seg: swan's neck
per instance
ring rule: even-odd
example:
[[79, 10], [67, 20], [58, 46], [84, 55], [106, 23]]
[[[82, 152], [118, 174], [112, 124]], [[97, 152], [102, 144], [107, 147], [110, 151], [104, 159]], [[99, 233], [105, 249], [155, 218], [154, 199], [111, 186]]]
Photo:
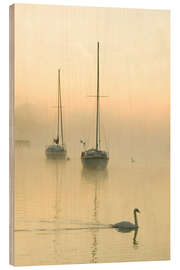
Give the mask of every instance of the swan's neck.
[[134, 221], [136, 226], [138, 226], [137, 214], [138, 213], [134, 212]]

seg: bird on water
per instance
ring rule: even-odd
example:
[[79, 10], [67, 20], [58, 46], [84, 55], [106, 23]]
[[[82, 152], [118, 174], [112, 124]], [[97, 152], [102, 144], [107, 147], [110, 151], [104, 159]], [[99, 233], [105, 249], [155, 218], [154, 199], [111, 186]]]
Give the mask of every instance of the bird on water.
[[119, 230], [117, 231], [125, 232], [129, 232], [135, 230], [137, 230], [139, 226], [138, 225], [137, 213], [141, 213], [140, 212], [138, 208], [135, 208], [133, 212], [134, 216], [134, 223], [132, 223], [128, 221], [123, 221], [112, 225], [113, 228], [117, 228]]

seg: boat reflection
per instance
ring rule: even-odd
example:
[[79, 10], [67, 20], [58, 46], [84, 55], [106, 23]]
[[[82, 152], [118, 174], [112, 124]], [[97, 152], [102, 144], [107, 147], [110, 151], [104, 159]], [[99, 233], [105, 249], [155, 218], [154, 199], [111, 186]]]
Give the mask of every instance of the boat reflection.
[[96, 263], [98, 262], [98, 258], [97, 254], [98, 250], [98, 242], [97, 237], [100, 229], [102, 228], [109, 227], [107, 226], [102, 225], [99, 221], [99, 217], [100, 197], [100, 190], [102, 190], [102, 186], [108, 179], [108, 171], [107, 169], [101, 170], [96, 170], [83, 167], [81, 171], [81, 179], [83, 182], [83, 184], [87, 185], [93, 194], [92, 207], [92, 223], [97, 225], [95, 229], [94, 225], [93, 227], [89, 229], [92, 235], [91, 255], [90, 262], [91, 263]]
[[97, 181], [101, 181], [108, 180], [108, 169], [100, 170], [95, 170], [91, 169], [93, 170], [87, 168], [83, 168], [81, 171], [82, 180]]
[[66, 159], [60, 159], [57, 158], [53, 159], [45, 159], [46, 165], [50, 168], [48, 169], [54, 173], [49, 174], [54, 176], [55, 177], [48, 179], [54, 183], [53, 200], [53, 212], [50, 230], [49, 231], [49, 235], [52, 235], [52, 244], [54, 256], [54, 260], [56, 264], [58, 264], [60, 255], [61, 255], [62, 249], [61, 237], [59, 227], [59, 223], [62, 217], [63, 204], [62, 200], [63, 180], [64, 171], [66, 163]]

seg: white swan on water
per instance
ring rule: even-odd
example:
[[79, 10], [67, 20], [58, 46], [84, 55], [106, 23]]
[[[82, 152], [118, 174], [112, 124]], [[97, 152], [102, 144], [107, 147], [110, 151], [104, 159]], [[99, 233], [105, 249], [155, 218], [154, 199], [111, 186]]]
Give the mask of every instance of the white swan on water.
[[119, 231], [124, 232], [130, 232], [130, 231], [138, 229], [138, 226], [137, 213], [141, 213], [140, 212], [138, 208], [135, 208], [133, 212], [134, 214], [134, 223], [132, 223], [128, 221], [123, 221], [112, 225], [113, 228], [117, 228]]

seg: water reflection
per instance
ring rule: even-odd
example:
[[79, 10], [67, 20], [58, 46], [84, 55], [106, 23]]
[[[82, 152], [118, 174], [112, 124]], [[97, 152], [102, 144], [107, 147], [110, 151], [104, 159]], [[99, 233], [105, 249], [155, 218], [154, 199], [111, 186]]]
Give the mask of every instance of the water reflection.
[[[55, 175], [55, 192], [54, 207], [53, 224], [53, 237], [52, 242], [53, 250], [52, 254], [53, 254], [55, 264], [58, 264], [58, 260], [60, 251], [60, 246], [59, 239], [61, 239], [60, 235], [61, 233], [59, 229], [59, 222], [61, 218], [62, 206], [62, 196], [63, 176], [66, 163], [66, 160], [61, 158], [61, 159], [55, 158], [57, 159], [46, 159], [46, 163], [50, 170], [51, 171], [52, 169], [52, 174], [50, 175]], [[50, 235], [52, 232], [49, 232]], [[53, 179], [49, 179], [50, 181]]]
[[[162, 224], [165, 224], [168, 217], [163, 211], [156, 211], [162, 208], [161, 202], [167, 204], [169, 203], [166, 199], [169, 188], [168, 174], [169, 170], [161, 169], [134, 168], [133, 171], [128, 168], [114, 168], [110, 167], [106, 170], [92, 170], [82, 169], [79, 159], [71, 159], [71, 161], [61, 160], [47, 160], [42, 149], [38, 150], [32, 147], [28, 148], [15, 148], [16, 154], [16, 179], [15, 194], [16, 202], [15, 206], [16, 220], [15, 232], [16, 242], [16, 260], [17, 264], [32, 264], [47, 263], [49, 264], [89, 262], [93, 263], [128, 260], [149, 259], [155, 258], [160, 259], [168, 256], [168, 225], [162, 231]], [[127, 216], [126, 210], [138, 205], [141, 208], [145, 209], [142, 216], [142, 228], [139, 228], [141, 237], [140, 244], [138, 245], [139, 236], [138, 231], [133, 231], [126, 234], [119, 234], [119, 231], [111, 226], [110, 223], [119, 222], [120, 216]], [[158, 229], [154, 222], [154, 218], [158, 219]], [[22, 258], [21, 254], [30, 254], [30, 256]], [[147, 215], [151, 210], [151, 206], [154, 215]], [[161, 195], [162, 200], [158, 201]], [[137, 248], [137, 253], [133, 251]], [[143, 249], [139, 247], [143, 245]], [[159, 241], [156, 241], [157, 236]]]
[[[100, 201], [99, 195], [100, 185], [101, 185], [105, 182], [104, 181], [108, 180], [108, 171], [107, 169], [101, 170], [94, 170], [86, 168], [82, 168], [81, 174], [82, 182], [83, 180], [85, 184], [91, 184], [94, 188], [94, 195], [92, 211], [92, 222], [95, 224], [99, 225], [98, 213]], [[98, 242], [97, 237], [98, 233], [98, 229], [91, 229], [92, 238], [91, 255], [90, 263], [97, 263], [98, 261], [97, 250], [98, 252]], [[98, 228], [101, 229], [101, 227]]]
[[86, 168], [82, 168], [81, 173], [82, 180], [95, 181], [99, 181], [97, 180], [101, 181], [108, 180], [108, 169], [100, 170], [95, 170]]
[[[136, 229], [134, 229], [133, 241], [133, 245], [136, 247], [138, 247], [138, 243], [136, 239], [137, 239], [138, 229], [137, 227]], [[130, 231], [123, 231], [119, 228], [116, 228], [116, 231], [122, 233], [128, 233], [132, 232], [132, 230]]]
[[90, 263], [96, 263], [98, 262], [97, 251], [97, 244], [98, 246], [97, 239], [97, 230], [92, 230], [92, 238], [93, 240], [91, 250], [92, 258], [90, 259]]
[[138, 228], [134, 231], [133, 244], [134, 246], [138, 246], [138, 242], [136, 240], [138, 232]]

